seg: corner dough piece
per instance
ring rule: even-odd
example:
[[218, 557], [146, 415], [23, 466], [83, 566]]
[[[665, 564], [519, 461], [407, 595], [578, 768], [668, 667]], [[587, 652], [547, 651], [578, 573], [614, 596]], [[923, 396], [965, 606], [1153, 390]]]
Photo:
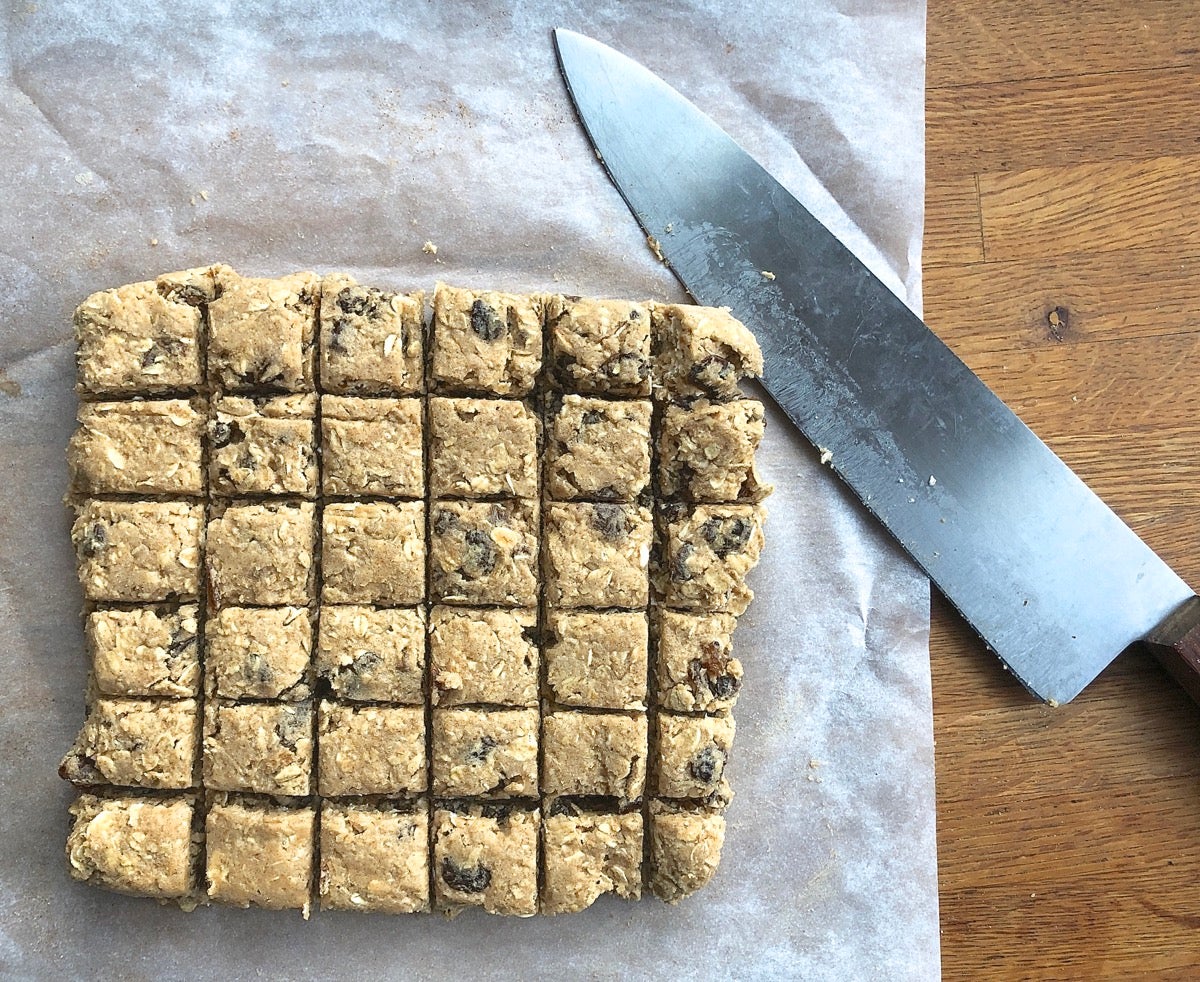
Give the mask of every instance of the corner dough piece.
[[564, 397], [551, 422], [546, 483], [548, 496], [556, 500], [637, 501], [649, 487], [651, 463], [651, 403], [647, 400], [612, 401], [569, 394]]
[[430, 493], [435, 497], [458, 497], [475, 498], [495, 496], [534, 498], [538, 496], [538, 418], [524, 402], [511, 399], [479, 399], [434, 397], [430, 399]]
[[755, 466], [755, 456], [764, 434], [764, 410], [760, 402], [740, 399], [726, 403], [698, 403], [691, 407], [668, 406], [664, 414], [659, 444], [659, 481], [662, 497], [699, 502], [760, 501], [773, 489], [760, 481]]
[[134, 697], [155, 696], [182, 698], [198, 695], [200, 690], [200, 663], [196, 636], [199, 610], [196, 604], [188, 604], [175, 608], [140, 607], [130, 610], [100, 609], [88, 614], [85, 631], [95, 687], [103, 695]]
[[703, 614], [661, 610], [656, 619], [657, 650], [656, 667], [657, 698], [661, 709], [670, 711], [715, 713], [730, 710], [736, 701], [743, 679], [743, 666], [732, 654], [732, 635], [736, 622], [735, 616], [727, 613]]
[[504, 798], [536, 796], [538, 791], [538, 714], [536, 710], [505, 710], [491, 711], [455, 708], [433, 710], [433, 792], [440, 797], [477, 797]]
[[320, 828], [320, 865], [319, 892], [321, 909], [395, 913], [425, 912], [430, 910], [428, 840], [428, 805], [422, 800], [412, 810], [386, 805], [377, 806], [344, 804], [326, 801], [322, 804]]
[[648, 601], [648, 565], [653, 533], [651, 513], [645, 507], [610, 503], [552, 503], [547, 506], [544, 549], [545, 593], [549, 603], [557, 607], [644, 608]]
[[694, 798], [726, 803], [733, 797], [729, 785], [724, 779], [724, 771], [734, 741], [735, 725], [732, 716], [678, 716], [659, 712], [656, 733], [656, 753], [657, 795], [666, 798]]
[[323, 796], [419, 793], [426, 790], [425, 720], [423, 707], [359, 706], [322, 701], [319, 709], [318, 724], [319, 770], [318, 791]]
[[723, 401], [740, 397], [739, 383], [743, 378], [761, 376], [763, 368], [762, 354], [752, 333], [726, 309], [684, 305], [656, 305], [652, 313], [658, 351], [658, 366], [662, 385], [668, 397], [678, 400], [701, 398]]
[[230, 605], [307, 605], [313, 593], [313, 556], [315, 544], [315, 509], [312, 503], [267, 502], [231, 504], [209, 523], [207, 561], [211, 601], [215, 607]]
[[545, 642], [547, 684], [553, 701], [568, 706], [636, 710], [646, 709], [648, 645], [648, 632], [645, 614], [638, 612], [556, 612], [548, 614], [548, 635]]
[[658, 577], [660, 589], [667, 605], [680, 608], [730, 612], [738, 616], [745, 611], [754, 595], [745, 583], [745, 576], [757, 565], [764, 540], [763, 531], [765, 512], [761, 506], [743, 505], [699, 505], [690, 511], [677, 506], [668, 506], [664, 511], [667, 527], [666, 531], [665, 568]]
[[423, 608], [376, 608], [354, 605], [322, 607], [320, 613], [317, 670], [339, 699], [418, 705], [423, 704], [423, 680], [425, 661], [425, 614]]
[[649, 887], [654, 894], [667, 903], [674, 904], [705, 886], [709, 882], [719, 866], [725, 834], [726, 822], [721, 810], [703, 806], [687, 806], [654, 801], [650, 805]]
[[468, 907], [481, 907], [490, 914], [529, 916], [537, 912], [537, 848], [539, 813], [537, 809], [529, 810], [477, 806], [464, 810], [437, 809], [434, 814], [434, 880], [437, 909], [454, 913]]
[[312, 273], [297, 273], [276, 279], [246, 278], [229, 271], [218, 277], [219, 295], [209, 306], [210, 335], [208, 353], [209, 382], [213, 387], [232, 392], [259, 391], [303, 392], [313, 390], [317, 298], [320, 290], [320, 279]]
[[521, 397], [532, 391], [541, 367], [542, 343], [542, 308], [539, 298], [487, 291], [475, 291], [451, 287], [438, 282], [433, 297], [431, 380], [437, 392], [460, 394], [486, 394]]
[[182, 399], [155, 401], [102, 402], [81, 404], [77, 414], [79, 427], [71, 437], [67, 453], [73, 492], [83, 495], [108, 494], [165, 494], [191, 497], [203, 495], [204, 485], [201, 465], [204, 419], [202, 407]]
[[322, 601], [328, 604], [351, 603], [412, 605], [425, 599], [425, 514], [423, 501], [393, 503], [377, 502], [326, 504], [323, 511], [322, 574], [323, 580]]
[[529, 607], [537, 605], [537, 577], [538, 533], [537, 502], [524, 500], [490, 502], [434, 501], [431, 514], [431, 585], [435, 599], [445, 602], [469, 604], [494, 604]]
[[78, 797], [69, 809], [73, 822], [66, 846], [70, 872], [75, 879], [96, 884], [121, 893], [164, 899], [183, 900], [192, 896], [196, 887], [194, 872], [196, 849], [192, 838], [193, 800], [181, 797], [157, 798], [129, 797], [107, 798], [86, 794]]
[[252, 905], [272, 909], [300, 909], [307, 919], [309, 913], [315, 832], [315, 811], [310, 807], [284, 807], [260, 801], [230, 799], [214, 803], [207, 816], [206, 831], [208, 897], [221, 903], [244, 908]]
[[327, 392], [350, 395], [407, 395], [424, 391], [422, 342], [424, 313], [424, 294], [420, 291], [409, 294], [396, 293], [360, 286], [348, 275], [336, 273], [325, 276], [322, 282], [320, 371], [322, 387]]
[[313, 732], [311, 703], [228, 703], [212, 700], [205, 706], [206, 728], [204, 743], [204, 785], [209, 790], [255, 792], [264, 794], [302, 796], [310, 794], [312, 782]]
[[196, 787], [195, 761], [198, 747], [199, 713], [195, 699], [157, 700], [98, 698], [90, 708], [84, 724], [60, 766], [60, 775], [76, 785], [109, 785], [176, 790]]
[[209, 424], [210, 450], [210, 491], [212, 495], [229, 497], [245, 494], [292, 495], [310, 498], [316, 494], [317, 476], [315, 426], [316, 395], [307, 394], [257, 399], [229, 396], [216, 399], [213, 404], [213, 416]]
[[378, 496], [415, 499], [424, 496], [424, 484], [422, 400], [342, 397], [325, 395], [321, 399], [322, 455], [322, 481], [324, 494], [328, 496]]
[[537, 627], [536, 610], [496, 610], [434, 606], [430, 616], [431, 693], [433, 705], [491, 704], [520, 707], [536, 707], [538, 703], [539, 654], [534, 635]]
[[550, 353], [555, 381], [566, 391], [629, 396], [649, 396], [651, 389], [651, 315], [646, 305], [621, 300], [594, 300], [575, 297], [553, 296], [547, 300], [547, 324], [550, 335]]
[[307, 676], [312, 647], [312, 631], [307, 609], [289, 606], [273, 608], [251, 608], [227, 607], [210, 616], [206, 624], [205, 670], [207, 695], [228, 699], [266, 699], [302, 702], [310, 693]]
[[561, 711], [546, 714], [543, 719], [543, 757], [541, 790], [544, 795], [593, 795], [614, 797], [626, 802], [639, 799], [643, 795], [646, 773], [647, 747], [647, 722], [644, 714], [624, 715]]
[[171, 600], [195, 600], [200, 588], [200, 552], [203, 522], [202, 505], [162, 501], [87, 501], [80, 507], [71, 531], [78, 561], [78, 575], [87, 600], [141, 603]]
[[543, 822], [544, 872], [540, 911], [544, 914], [574, 913], [591, 906], [601, 894], [612, 893], [623, 898], [636, 900], [640, 897], [642, 884], [643, 820], [641, 812], [615, 813], [576, 808], [558, 801]]

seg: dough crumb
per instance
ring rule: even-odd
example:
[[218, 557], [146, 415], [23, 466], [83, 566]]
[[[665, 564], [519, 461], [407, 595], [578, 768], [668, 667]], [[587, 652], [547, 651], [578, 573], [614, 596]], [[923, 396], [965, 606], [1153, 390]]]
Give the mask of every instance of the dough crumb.
[[647, 235], [646, 240], [650, 251], [654, 254], [658, 261], [665, 264], [666, 261], [659, 242], [653, 235]]
[[422, 247], [422, 252], [426, 254], [436, 256], [439, 248], [431, 241], [427, 240]]
[[765, 279], [769, 281], [774, 281], [776, 278], [776, 274], [772, 273], [774, 272], [763, 270], [765, 271], [761, 271], [761, 276]]
[[832, 451], [827, 448], [822, 447], [818, 447], [820, 456], [819, 459], [820, 464], [825, 465], [831, 464], [833, 457]]
[[931, 475], [928, 481], [928, 485], [931, 487], [936, 486], [937, 481], [935, 476]]

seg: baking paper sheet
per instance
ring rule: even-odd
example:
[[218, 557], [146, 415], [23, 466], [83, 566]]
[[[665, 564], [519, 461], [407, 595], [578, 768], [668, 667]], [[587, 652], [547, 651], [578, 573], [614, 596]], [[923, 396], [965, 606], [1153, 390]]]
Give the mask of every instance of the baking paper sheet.
[[843, 236], [902, 295], [919, 307], [922, 205], [924, 4], [919, 0], [664, 4], [348, 4], [336, 15], [315, 4], [197, 4], [13, 3], [3, 31], [0, 168], [0, 633], [4, 694], [0, 702], [0, 975], [71, 978], [398, 976], [413, 978], [933, 978], [939, 969], [926, 581], [891, 546], [776, 411], [760, 459], [773, 483], [766, 557], [751, 582], [759, 594], [735, 637], [747, 674], [730, 777], [736, 790], [723, 865], [712, 885], [679, 907], [605, 900], [581, 916], [527, 920], [339, 915], [208, 909], [189, 914], [79, 886], [67, 877], [62, 854], [70, 792], [54, 771], [82, 718], [85, 666], [66, 510], [64, 447], [73, 424], [71, 308], [91, 291], [218, 259], [251, 274], [345, 269], [378, 286], [430, 288], [436, 278], [470, 285], [683, 299], [678, 285], [652, 255], [578, 129], [555, 68], [548, 28], [566, 25], [609, 42], [656, 70], [710, 113]]

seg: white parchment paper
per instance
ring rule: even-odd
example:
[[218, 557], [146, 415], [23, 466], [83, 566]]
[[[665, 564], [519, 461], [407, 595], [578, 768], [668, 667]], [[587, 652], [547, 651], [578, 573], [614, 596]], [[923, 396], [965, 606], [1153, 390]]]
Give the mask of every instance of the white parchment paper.
[[919, 307], [923, 174], [923, 0], [773, 0], [757, 3], [354, 3], [333, 14], [317, 3], [128, 3], [13, 3], [4, 23], [0, 115], [0, 589], [0, 975], [75, 978], [407, 977], [412, 978], [932, 978], [939, 973], [927, 585], [829, 475], [776, 411], [761, 459], [773, 483], [766, 557], [751, 581], [758, 594], [735, 639], [747, 673], [730, 776], [736, 790], [723, 865], [712, 885], [680, 907], [607, 900], [580, 916], [533, 920], [317, 915], [210, 909], [189, 914], [87, 888], [68, 879], [62, 854], [70, 792], [54, 771], [81, 720], [85, 666], [64, 492], [64, 447], [74, 420], [71, 308], [90, 291], [217, 259], [252, 274], [345, 269], [378, 286], [431, 288], [433, 281], [682, 300], [678, 285], [654, 258], [579, 131], [555, 68], [548, 28], [566, 26], [605, 40], [650, 66], [709, 112], [827, 222], [914, 307]]

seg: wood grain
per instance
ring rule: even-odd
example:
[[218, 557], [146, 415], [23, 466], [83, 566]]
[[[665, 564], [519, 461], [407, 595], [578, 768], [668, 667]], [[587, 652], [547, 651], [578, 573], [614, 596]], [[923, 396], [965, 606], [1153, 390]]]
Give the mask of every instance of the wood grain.
[[[1200, 580], [1200, 396], [1194, 369], [1200, 357], [1200, 6], [1190, 0], [1083, 0], [1070, 4], [982, 0], [930, 0], [928, 18], [926, 313], [929, 323], [1068, 463], [1194, 587]], [[937, 766], [943, 968], [946, 979], [1200, 978], [1200, 712], [1145, 651], [1128, 651], [1070, 705], [1053, 710], [1033, 702], [940, 598], [935, 598], [931, 645]]]

